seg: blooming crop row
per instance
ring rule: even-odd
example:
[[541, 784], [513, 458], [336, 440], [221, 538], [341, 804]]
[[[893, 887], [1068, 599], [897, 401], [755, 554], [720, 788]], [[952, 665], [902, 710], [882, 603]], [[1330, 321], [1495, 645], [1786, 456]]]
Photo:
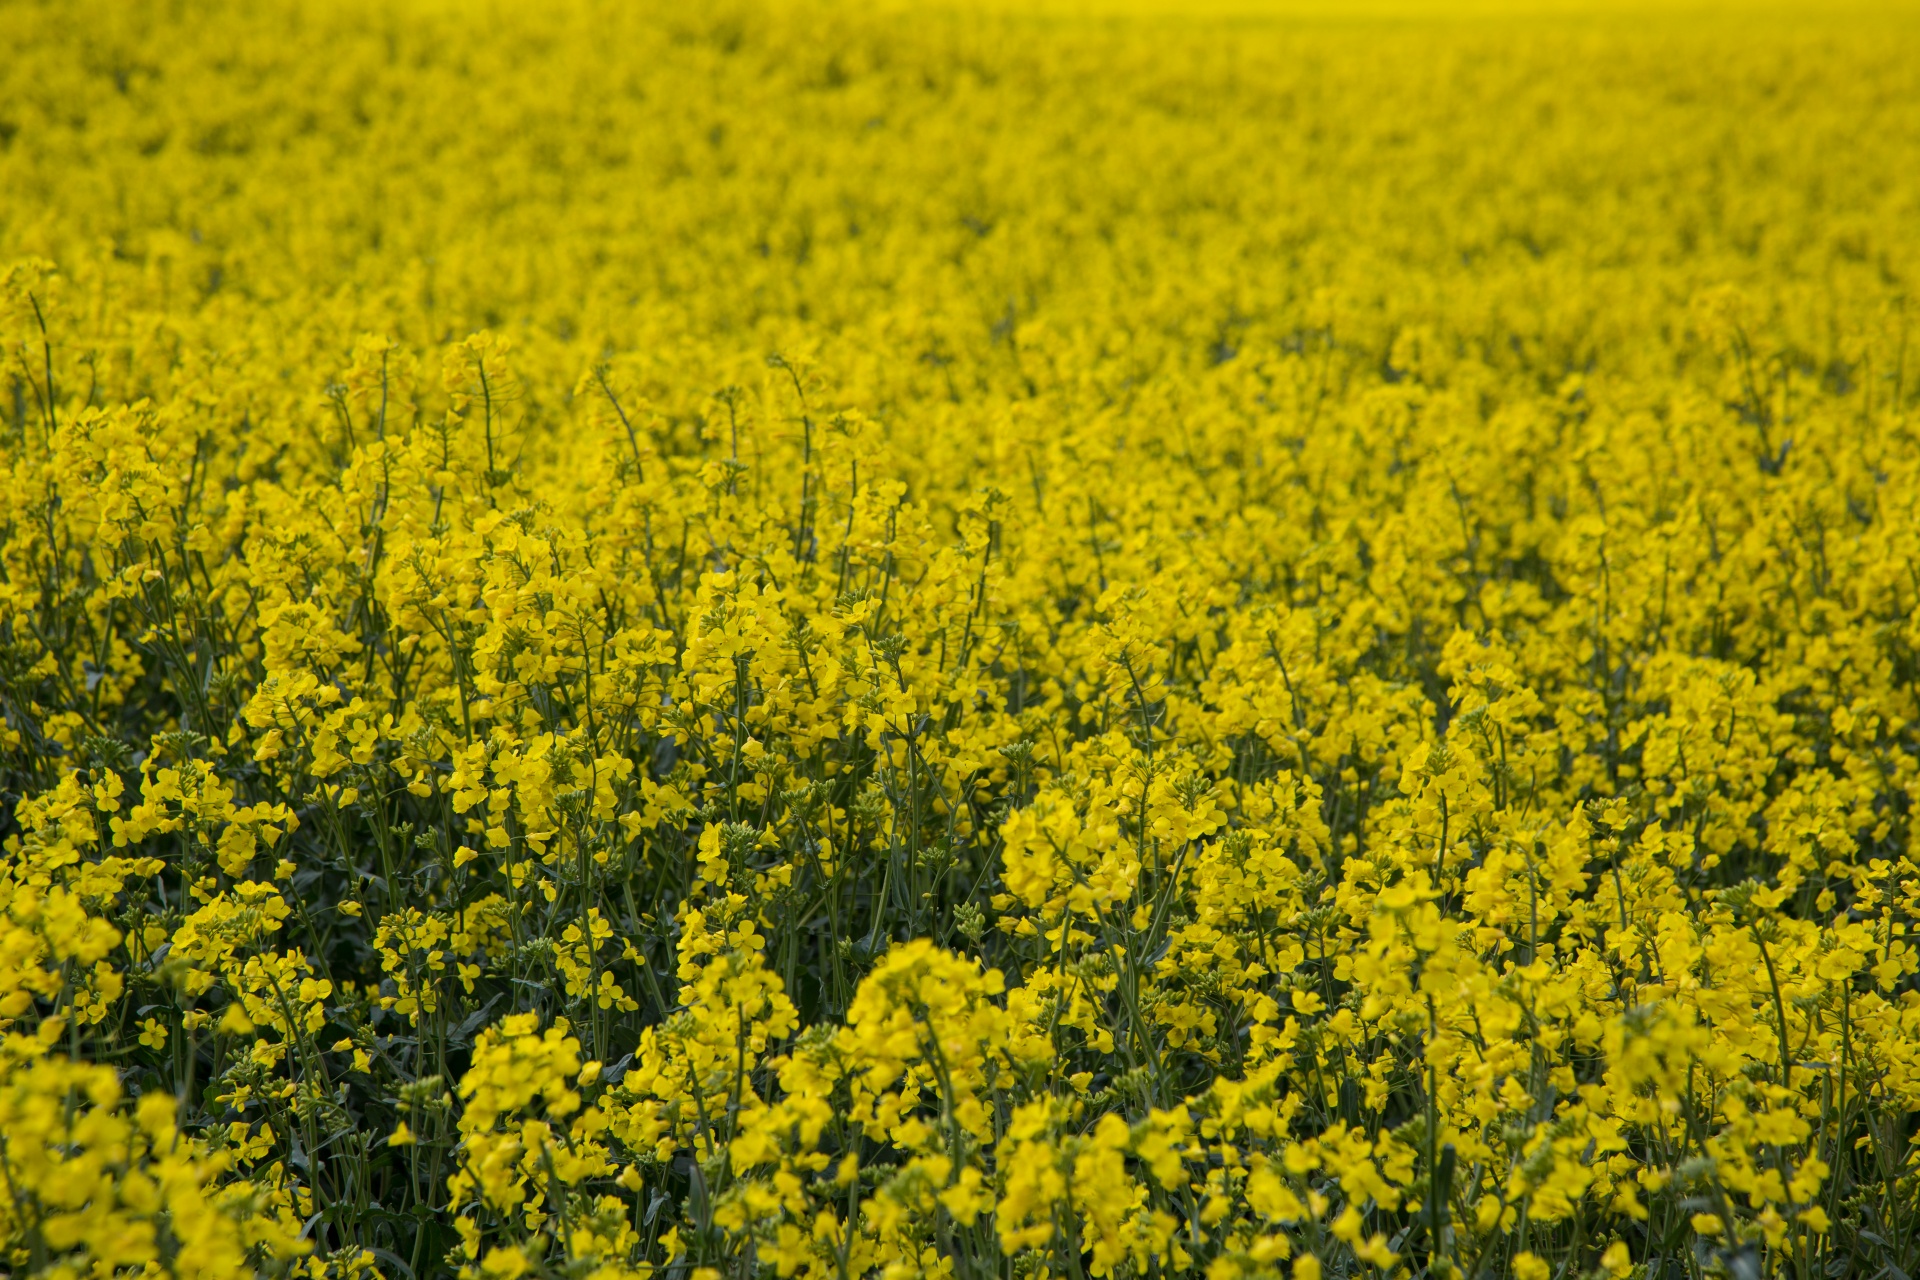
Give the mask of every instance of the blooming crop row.
[[1634, 13], [1576, 6], [1415, 11], [915, 8], [743, 0], [694, 5], [17, 0], [0, 17], [0, 1128], [0, 1270], [13, 1276], [952, 1277], [1903, 1278], [1920, 1266], [1920, 871], [1910, 850], [1920, 755], [1920, 359], [1907, 295], [1920, 274], [1920, 31], [1892, 10]]

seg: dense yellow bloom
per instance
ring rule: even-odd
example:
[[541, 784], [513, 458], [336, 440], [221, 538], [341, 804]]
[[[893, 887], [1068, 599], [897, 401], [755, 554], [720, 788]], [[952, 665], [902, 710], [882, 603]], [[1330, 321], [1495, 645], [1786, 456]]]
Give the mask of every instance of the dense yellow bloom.
[[1672, 9], [1619, 0], [1001, 6], [727, 0], [689, 5], [23, 0], [0, 17], [0, 1189], [0, 1270], [15, 1276], [948, 1277], [1904, 1277], [1920, 1265], [1920, 867], [1911, 850], [1920, 779], [1920, 356], [1910, 296], [1920, 269], [1920, 26], [1894, 5]]
[[310, 1206], [304, 1193], [275, 1186], [278, 1166], [256, 1182], [231, 1175], [235, 1158], [177, 1130], [172, 1099], [150, 1094], [130, 1106], [111, 1067], [70, 1061], [37, 1041], [13, 1035], [0, 1045], [7, 1080], [0, 1090], [0, 1169], [9, 1193], [0, 1203], [0, 1223], [14, 1273], [63, 1277], [106, 1274], [157, 1264], [170, 1275], [214, 1277], [253, 1271], [285, 1272], [310, 1247], [300, 1238], [299, 1213]]

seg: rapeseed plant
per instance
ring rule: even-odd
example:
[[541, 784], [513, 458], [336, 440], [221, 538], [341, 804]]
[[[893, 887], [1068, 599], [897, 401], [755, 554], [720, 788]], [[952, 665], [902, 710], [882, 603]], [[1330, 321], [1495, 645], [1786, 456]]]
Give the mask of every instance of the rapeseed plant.
[[1639, 11], [1628, 6], [932, 8], [741, 0], [677, 7], [197, 0], [173, 8], [29, 0], [0, 9], [0, 752], [0, 1270], [18, 1276], [1073, 1277], [1679, 1280], [1909, 1276], [1920, 1263], [1920, 871], [1910, 845], [1920, 774], [1920, 457], [1908, 294], [1920, 269], [1920, 30], [1897, 8]]

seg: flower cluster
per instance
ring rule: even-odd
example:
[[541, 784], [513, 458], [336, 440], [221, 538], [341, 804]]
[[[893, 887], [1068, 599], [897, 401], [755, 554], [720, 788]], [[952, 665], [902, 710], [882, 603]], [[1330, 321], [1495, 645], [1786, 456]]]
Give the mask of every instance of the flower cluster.
[[1778, 7], [1748, 21], [1497, 0], [1360, 18], [1154, 4], [902, 7], [789, 0], [457, 6], [426, 0], [17, 0], [0, 15], [0, 905], [0, 1271], [10, 1276], [745, 1280], [749, 1277], [1803, 1280], [1920, 1275], [1920, 860], [1920, 358], [1908, 298], [1920, 270], [1920, 40], [1890, 15]]

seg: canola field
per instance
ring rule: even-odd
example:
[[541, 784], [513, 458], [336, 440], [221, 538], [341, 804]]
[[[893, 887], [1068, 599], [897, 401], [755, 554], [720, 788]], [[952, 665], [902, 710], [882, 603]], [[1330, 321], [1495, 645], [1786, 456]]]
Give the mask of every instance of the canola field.
[[1920, 869], [1912, 852], [1920, 747], [1920, 12], [1878, 5], [1660, 6], [1613, 0], [1233, 4], [548, 0], [12, 0], [0, 14], [0, 1272], [8, 1276], [746, 1280], [750, 1277], [1286, 1277], [1290, 1280], [1905, 1280], [1920, 1267]]

